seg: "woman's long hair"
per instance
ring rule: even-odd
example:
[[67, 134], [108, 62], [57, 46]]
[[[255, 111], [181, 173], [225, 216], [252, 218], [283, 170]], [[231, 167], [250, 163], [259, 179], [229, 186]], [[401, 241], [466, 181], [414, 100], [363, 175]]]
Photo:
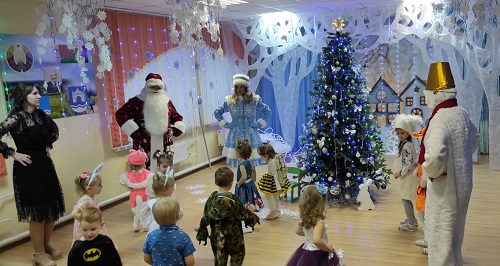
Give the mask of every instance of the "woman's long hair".
[[13, 91], [12, 96], [14, 103], [12, 108], [10, 111], [9, 115], [24, 110], [27, 96], [33, 92], [34, 88], [37, 88], [40, 92], [40, 90], [35, 84], [31, 83], [18, 83], [16, 87], [15, 87]]

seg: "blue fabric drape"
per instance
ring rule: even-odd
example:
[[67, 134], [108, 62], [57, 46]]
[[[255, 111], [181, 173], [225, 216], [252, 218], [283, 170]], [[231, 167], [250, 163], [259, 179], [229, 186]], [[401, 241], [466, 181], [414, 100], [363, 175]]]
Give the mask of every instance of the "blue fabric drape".
[[[301, 81], [299, 89], [299, 98], [297, 103], [298, 107], [296, 124], [295, 128], [289, 128], [285, 125], [281, 125], [279, 117], [279, 109], [276, 105], [273, 87], [273, 83], [264, 77], [262, 77], [256, 90], [256, 93], [261, 96], [262, 100], [270, 107], [272, 114], [266, 126], [272, 128], [273, 132], [282, 136], [283, 130], [295, 130], [295, 140], [301, 135], [303, 135], [303, 130], [302, 125], [306, 123], [306, 108], [311, 105], [314, 99], [309, 96], [309, 91], [314, 88], [313, 80], [317, 79], [317, 71], [315, 69]], [[299, 150], [299, 143], [297, 140], [291, 150]], [[287, 81], [290, 75], [288, 67], [284, 77]], [[316, 58], [316, 65], [320, 61], [321, 55]], [[312, 53], [308, 52], [308, 60], [311, 60]]]
[[266, 129], [268, 127], [272, 128], [274, 133], [282, 135], [282, 130], [280, 121], [279, 116], [279, 109], [276, 104], [274, 95], [273, 86], [272, 82], [264, 77], [262, 77], [256, 90], [256, 94], [258, 94], [262, 99], [263, 103], [267, 104], [270, 108], [272, 113], [267, 123]]
[[[314, 88], [313, 80], [317, 79], [317, 72], [318, 71], [314, 70], [302, 80], [300, 85], [299, 92], [299, 97], [296, 128], [295, 129], [296, 134], [296, 139], [298, 139], [300, 135], [304, 135], [302, 124], [306, 124], [306, 112], [307, 112], [306, 108], [312, 105], [314, 100], [308, 93]], [[292, 149], [295, 151], [299, 149], [299, 141], [297, 141]]]

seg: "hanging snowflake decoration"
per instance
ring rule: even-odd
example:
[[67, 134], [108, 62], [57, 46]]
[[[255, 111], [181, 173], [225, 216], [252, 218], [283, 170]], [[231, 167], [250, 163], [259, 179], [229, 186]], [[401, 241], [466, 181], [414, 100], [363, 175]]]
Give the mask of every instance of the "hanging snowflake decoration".
[[[211, 42], [220, 42], [220, 25], [218, 21], [218, 15], [221, 9], [225, 9], [226, 5], [222, 1], [218, 0], [195, 1], [185, 0], [166, 0], [167, 5], [173, 15], [170, 19], [171, 24], [169, 37], [173, 44], [179, 43], [184, 46], [195, 45], [204, 45], [205, 43], [202, 38], [204, 28], [210, 35]], [[218, 57], [221, 56], [218, 51]], [[180, 27], [180, 31], [176, 30]], [[179, 40], [179, 35], [182, 38]]]
[[148, 61], [154, 59], [154, 54], [152, 52], [148, 51], [145, 52], [145, 57]]
[[129, 79], [133, 79], [135, 76], [135, 72], [131, 70], [130, 69], [127, 73], [127, 78]]
[[[80, 68], [80, 74], [83, 84], [88, 84], [89, 80], [86, 74], [88, 70], [85, 66], [86, 58], [86, 50], [90, 51], [97, 48], [99, 53], [99, 59], [96, 76], [101, 79], [104, 75], [104, 71], [110, 71], [112, 68], [110, 57], [109, 47], [106, 43], [110, 38], [112, 32], [104, 21], [106, 17], [104, 2], [103, 0], [90, 0], [83, 3], [78, 3], [71, 1], [56, 0], [54, 1], [47, 1], [47, 14], [43, 16], [37, 27], [36, 33], [40, 38], [37, 50], [40, 55], [45, 54], [47, 45], [50, 43], [43, 35], [48, 27], [52, 38], [52, 43], [56, 56], [56, 62], [59, 58], [59, 53], [55, 38], [57, 31], [66, 36], [66, 44], [69, 49], [75, 51], [75, 59], [78, 63]], [[56, 21], [60, 21], [61, 23], [57, 28]], [[40, 64], [43, 58], [39, 57]]]

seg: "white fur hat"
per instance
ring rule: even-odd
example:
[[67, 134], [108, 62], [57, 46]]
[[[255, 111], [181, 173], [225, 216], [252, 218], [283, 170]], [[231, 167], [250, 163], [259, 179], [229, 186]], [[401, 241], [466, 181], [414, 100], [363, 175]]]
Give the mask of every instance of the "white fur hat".
[[394, 129], [399, 128], [405, 131], [410, 135], [413, 131], [414, 133], [413, 125], [422, 125], [423, 123], [422, 117], [421, 117], [417, 115], [412, 115], [400, 114], [395, 117], [395, 118], [392, 123], [392, 126]]
[[242, 85], [246, 87], [247, 88], [249, 88], [249, 77], [247, 75], [241, 74], [237, 74], [233, 76], [233, 86], [238, 85]]
[[153, 73], [149, 73], [147, 77], [146, 76], [146, 81], [145, 88], [149, 88], [154, 86], [158, 86], [164, 89], [164, 84], [162, 81], [162, 77], [158, 74]]

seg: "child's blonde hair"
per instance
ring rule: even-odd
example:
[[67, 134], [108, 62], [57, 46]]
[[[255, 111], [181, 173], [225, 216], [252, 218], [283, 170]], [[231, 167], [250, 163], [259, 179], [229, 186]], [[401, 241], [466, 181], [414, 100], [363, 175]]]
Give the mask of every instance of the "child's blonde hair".
[[259, 146], [257, 151], [260, 156], [267, 155], [269, 159], [271, 159], [275, 157], [277, 153], [276, 152], [270, 143], [263, 143], [263, 144]]
[[81, 221], [85, 221], [89, 223], [100, 222], [101, 224], [102, 220], [102, 215], [99, 209], [94, 207], [87, 207], [89, 208], [85, 208], [80, 214], [80, 217]]
[[101, 180], [101, 177], [98, 173], [89, 185], [89, 183], [92, 173], [88, 172], [90, 171], [86, 171], [78, 175], [75, 179], [75, 188], [78, 194], [81, 195], [87, 194], [87, 188], [93, 187], [98, 180]]
[[160, 166], [161, 164], [166, 163], [170, 165], [173, 165], [173, 156], [174, 152], [172, 151], [163, 152], [159, 150], [156, 150], [153, 155], [153, 159], [154, 157], [157, 161], [157, 165]]
[[155, 174], [154, 173], [153, 179], [152, 188], [154, 192], [155, 196], [159, 196], [160, 194], [164, 189], [173, 188], [175, 184], [175, 179], [172, 177], [166, 177], [163, 173], [159, 172]]
[[177, 200], [171, 197], [165, 197], [160, 199], [153, 205], [152, 210], [153, 216], [156, 222], [160, 225], [172, 225], [176, 224], [180, 210], [180, 205]]
[[321, 219], [325, 219], [324, 213], [325, 209], [325, 202], [323, 197], [318, 191], [315, 185], [308, 185], [305, 190], [300, 199], [299, 208], [300, 212], [301, 224], [304, 228], [309, 228], [314, 227], [317, 221]]

